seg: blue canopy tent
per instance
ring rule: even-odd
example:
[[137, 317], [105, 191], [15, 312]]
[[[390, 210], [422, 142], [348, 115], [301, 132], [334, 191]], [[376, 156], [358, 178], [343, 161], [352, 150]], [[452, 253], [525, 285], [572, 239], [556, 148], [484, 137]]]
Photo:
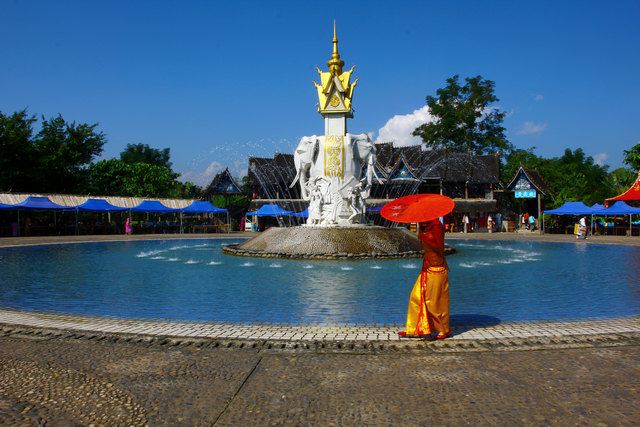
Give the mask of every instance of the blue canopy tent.
[[291, 217], [300, 218], [300, 220], [298, 220], [298, 223], [303, 222], [301, 223], [305, 223], [307, 218], [309, 217], [308, 208], [306, 208], [302, 211], [298, 212], [294, 212], [290, 214]]
[[130, 209], [131, 212], [137, 212], [148, 213], [146, 212], [155, 213], [175, 213], [180, 211], [180, 209], [176, 209], [167, 207], [160, 202], [156, 200], [145, 200], [138, 205]]
[[623, 201], [617, 201], [612, 205], [608, 208], [602, 207], [594, 210], [593, 215], [611, 216], [628, 215], [640, 214], [640, 208], [631, 207]]
[[54, 223], [56, 223], [55, 211], [60, 211], [73, 209], [74, 208], [57, 204], [51, 201], [48, 197], [44, 196], [30, 196], [21, 202], [13, 205], [10, 205], [12, 209], [17, 209], [18, 213], [17, 216], [18, 234], [19, 236], [20, 222], [20, 209], [29, 210], [54, 210]]
[[51, 210], [67, 210], [75, 208], [57, 204], [51, 201], [48, 197], [42, 196], [29, 196], [23, 201], [19, 203], [12, 205], [12, 209], [28, 209]]
[[309, 214], [308, 212], [308, 208], [305, 208], [303, 211], [299, 212], [293, 212], [290, 216], [301, 218], [308, 218]]
[[[553, 215], [593, 215], [593, 208], [589, 207], [583, 202], [565, 202], [563, 205], [555, 209], [550, 210], [546, 210], [542, 213]], [[543, 231], [544, 229], [544, 216], [543, 218]]]
[[[125, 207], [121, 207], [111, 204], [104, 199], [98, 199], [90, 198], [83, 203], [75, 207], [76, 213], [76, 221], [75, 230], [76, 234], [79, 234], [78, 219], [78, 212], [106, 212], [110, 214], [112, 212], [119, 212], [128, 211], [129, 209]], [[111, 218], [109, 214], [109, 222], [110, 222]]]
[[247, 212], [246, 216], [266, 216], [270, 217], [287, 216], [292, 216], [295, 212], [285, 210], [276, 204], [265, 204], [257, 210], [253, 212]]
[[190, 213], [194, 214], [201, 213], [210, 213], [214, 214], [227, 213], [227, 231], [230, 230], [230, 223], [229, 219], [228, 210], [223, 208], [219, 208], [208, 201], [194, 200], [190, 205], [184, 208], [180, 209], [180, 226], [181, 234], [183, 231], [183, 213]]
[[0, 210], [5, 209], [14, 209], [13, 205], [9, 205], [0, 203]]
[[549, 210], [545, 210], [543, 214], [560, 215], [590, 215], [593, 213], [593, 209], [582, 202], [565, 202], [563, 205], [555, 209]]
[[598, 208], [593, 210], [593, 215], [606, 216], [620, 216], [629, 215], [629, 236], [633, 235], [632, 234], [632, 215], [640, 215], [640, 208], [631, 207], [623, 201], [616, 201], [614, 204], [607, 208], [603, 207]]
[[252, 216], [259, 217], [261, 216], [266, 217], [274, 217], [278, 219], [278, 224], [282, 226], [284, 225], [280, 218], [285, 216], [289, 217], [293, 216], [294, 212], [285, 210], [276, 204], [267, 204], [262, 206], [257, 210], [253, 212], [247, 212], [246, 217]]
[[228, 213], [227, 209], [217, 207], [208, 201], [199, 201], [194, 201], [188, 206], [179, 210], [182, 212], [185, 213]]
[[128, 211], [130, 208], [116, 206], [108, 202], [104, 199], [97, 199], [89, 198], [88, 200], [81, 204], [76, 207], [77, 210], [81, 212], [119, 212]]
[[[179, 213], [181, 209], [170, 208], [164, 205], [160, 202], [156, 200], [145, 200], [138, 205], [130, 209], [130, 212], [143, 213], [154, 213], [158, 214]], [[153, 227], [155, 233], [156, 224], [154, 222]], [[182, 228], [180, 225], [180, 230], [182, 233]]]
[[382, 207], [383, 206], [371, 206], [373, 207], [368, 207], [366, 208], [366, 212], [374, 213], [378, 213], [381, 211]]

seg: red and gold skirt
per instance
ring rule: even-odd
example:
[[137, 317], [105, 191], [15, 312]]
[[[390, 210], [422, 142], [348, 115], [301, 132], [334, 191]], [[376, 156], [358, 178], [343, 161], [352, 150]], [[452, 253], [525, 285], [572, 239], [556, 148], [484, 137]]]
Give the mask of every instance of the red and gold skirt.
[[407, 336], [415, 336], [426, 335], [436, 331], [442, 334], [450, 334], [449, 315], [449, 293], [448, 272], [445, 267], [430, 267], [426, 271], [422, 271], [417, 279], [411, 292], [407, 316], [406, 327], [406, 332]]

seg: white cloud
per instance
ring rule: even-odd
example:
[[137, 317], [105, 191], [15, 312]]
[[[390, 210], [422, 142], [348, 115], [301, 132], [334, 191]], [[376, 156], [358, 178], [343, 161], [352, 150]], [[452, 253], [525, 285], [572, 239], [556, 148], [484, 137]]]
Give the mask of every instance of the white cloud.
[[544, 96], [541, 94], [533, 94], [531, 95], [534, 100], [534, 101], [538, 102], [544, 100]]
[[[230, 168], [230, 171], [233, 177], [237, 179], [241, 179], [243, 177], [247, 175], [248, 166], [248, 162], [246, 158], [245, 159], [239, 160], [235, 160], [233, 164], [233, 167]], [[293, 152], [293, 150], [290, 151]]]
[[527, 121], [525, 121], [517, 134], [522, 135], [531, 135], [541, 133], [547, 129], [547, 123], [539, 123]]
[[605, 165], [605, 163], [608, 158], [608, 154], [606, 153], [598, 153], [593, 156], [595, 164], [601, 166]]
[[181, 181], [191, 181], [197, 185], [204, 186], [208, 185], [215, 175], [223, 170], [224, 170], [225, 166], [221, 163], [216, 161], [212, 161], [203, 171], [197, 170], [189, 170], [185, 172], [181, 175]]
[[420, 125], [434, 120], [429, 112], [428, 105], [416, 110], [409, 114], [403, 115], [396, 115], [389, 119], [383, 127], [379, 131], [375, 143], [389, 142], [393, 142], [395, 146], [406, 146], [417, 145], [421, 143], [421, 138], [413, 136], [412, 132]]
[[216, 161], [214, 161], [210, 163], [202, 174], [203, 177], [208, 178], [213, 178], [214, 175], [223, 170], [224, 166], [220, 163]]

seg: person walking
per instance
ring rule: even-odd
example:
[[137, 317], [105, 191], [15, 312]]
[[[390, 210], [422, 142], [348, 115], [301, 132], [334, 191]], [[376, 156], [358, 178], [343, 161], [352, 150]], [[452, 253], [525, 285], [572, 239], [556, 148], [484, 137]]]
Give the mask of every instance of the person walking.
[[125, 231], [125, 235], [131, 235], [132, 233], [132, 229], [131, 218], [129, 217], [127, 217], [125, 221], [125, 225], [124, 227]]
[[586, 241], [587, 237], [587, 223], [586, 216], [582, 216], [579, 221], [578, 229], [578, 233], [575, 238], [579, 238], [581, 237], [585, 239]]
[[463, 233], [468, 233], [469, 223], [469, 218], [467, 214], [464, 214], [463, 217], [462, 221], [463, 223]]
[[489, 233], [493, 233], [494, 228], [495, 224], [493, 219], [491, 215], [489, 214], [487, 218], [487, 230]]
[[407, 224], [418, 223], [418, 235], [423, 251], [423, 261], [421, 271], [413, 286], [409, 300], [406, 322], [406, 330], [397, 332], [400, 337], [430, 337], [436, 332], [435, 339], [443, 339], [451, 336], [449, 308], [450, 304], [448, 273], [449, 269], [445, 257], [445, 247], [444, 243], [445, 229], [443, 223], [438, 219], [452, 212], [455, 206], [455, 202], [451, 198], [436, 194], [417, 194], [398, 198], [386, 204], [380, 211], [381, 216], [390, 221]]
[[437, 333], [435, 339], [443, 339], [450, 336], [450, 314], [449, 307], [450, 303], [448, 273], [449, 269], [444, 255], [444, 226], [436, 219], [419, 224], [419, 237], [424, 252], [422, 268], [420, 274], [415, 282], [410, 295], [406, 324], [406, 330], [398, 333], [401, 337], [431, 337], [431, 333]]

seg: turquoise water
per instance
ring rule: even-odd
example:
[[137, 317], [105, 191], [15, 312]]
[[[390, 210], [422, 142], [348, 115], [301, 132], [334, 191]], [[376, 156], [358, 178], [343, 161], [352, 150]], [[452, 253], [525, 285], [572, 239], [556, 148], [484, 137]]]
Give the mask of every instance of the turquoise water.
[[[0, 307], [51, 312], [121, 317], [247, 323], [309, 324], [400, 324], [404, 322], [408, 295], [420, 268], [420, 260], [352, 261], [300, 261], [244, 258], [223, 255], [222, 245], [240, 242], [236, 240], [207, 239], [202, 240], [141, 241], [55, 245], [0, 249]], [[459, 252], [447, 258], [450, 264], [451, 308], [454, 321], [469, 323], [491, 323], [528, 320], [606, 318], [640, 314], [640, 248], [570, 243], [459, 241], [449, 241]]]

